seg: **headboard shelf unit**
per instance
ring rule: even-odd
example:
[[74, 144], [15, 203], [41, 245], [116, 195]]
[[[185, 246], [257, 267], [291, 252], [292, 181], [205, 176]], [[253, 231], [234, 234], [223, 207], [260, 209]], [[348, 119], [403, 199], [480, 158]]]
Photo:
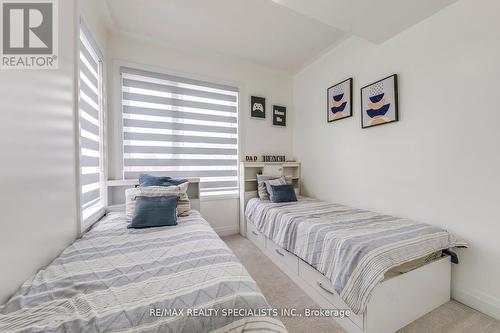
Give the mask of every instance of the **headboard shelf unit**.
[[277, 169], [281, 169], [280, 174], [286, 177], [291, 177], [293, 185], [297, 194], [300, 194], [300, 166], [301, 166], [300, 162], [241, 162], [239, 175], [240, 179], [240, 233], [242, 236], [246, 236], [245, 208], [248, 201], [252, 198], [257, 196], [257, 175], [262, 174], [266, 166], [271, 166]]

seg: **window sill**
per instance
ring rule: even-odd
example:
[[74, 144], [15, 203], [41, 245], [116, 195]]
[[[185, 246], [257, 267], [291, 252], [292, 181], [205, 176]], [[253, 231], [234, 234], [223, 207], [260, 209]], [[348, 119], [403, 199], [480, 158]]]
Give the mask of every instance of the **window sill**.
[[88, 229], [105, 215], [106, 211], [105, 207], [102, 205], [96, 205], [96, 206], [91, 208], [90, 207], [91, 211], [88, 216], [84, 218], [81, 224], [81, 227], [80, 234], [82, 234], [89, 230]]
[[213, 195], [209, 195], [201, 196], [200, 199], [201, 202], [208, 201], [226, 200], [231, 199], [239, 199], [239, 194], [235, 193], [236, 194], [227, 194]]

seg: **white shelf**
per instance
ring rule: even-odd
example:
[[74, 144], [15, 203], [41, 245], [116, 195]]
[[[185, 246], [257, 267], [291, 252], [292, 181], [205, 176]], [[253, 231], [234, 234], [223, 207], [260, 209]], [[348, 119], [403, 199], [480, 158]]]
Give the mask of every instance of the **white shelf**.
[[[107, 186], [110, 187], [130, 186], [140, 185], [138, 179], [125, 179], [123, 180], [108, 180], [107, 182]], [[200, 178], [184, 178], [187, 179], [189, 183], [198, 183], [200, 182]]]
[[107, 185], [108, 187], [125, 186], [134, 186], [139, 184], [138, 180], [136, 179], [132, 179], [128, 180], [109, 180], [107, 181]]
[[[257, 181], [257, 178], [252, 178], [248, 179], [245, 179], [245, 182], [253, 182]], [[291, 176], [292, 180], [297, 180], [300, 178], [298, 177], [292, 177]], [[287, 177], [286, 175], [285, 177]]]
[[267, 165], [279, 165], [285, 167], [298, 167], [300, 166], [300, 162], [241, 162], [246, 168], [249, 168], [253, 167], [257, 168], [261, 168]]

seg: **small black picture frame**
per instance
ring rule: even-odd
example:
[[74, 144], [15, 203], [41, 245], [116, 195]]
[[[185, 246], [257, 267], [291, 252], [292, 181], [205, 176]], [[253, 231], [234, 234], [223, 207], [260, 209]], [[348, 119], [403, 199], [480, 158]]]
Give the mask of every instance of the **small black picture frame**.
[[287, 127], [286, 126], [286, 107], [277, 105], [273, 105], [273, 126]]
[[327, 122], [331, 122], [352, 117], [353, 113], [353, 105], [352, 101], [353, 93], [353, 78], [351, 77], [328, 88], [326, 93], [327, 99]]
[[363, 129], [387, 124], [399, 121], [399, 113], [398, 78], [397, 73], [389, 76], [365, 86], [361, 88], [361, 126]]
[[251, 115], [252, 118], [265, 119], [266, 117], [266, 112], [265, 107], [266, 109], [265, 98], [263, 97], [251, 96], [251, 103], [250, 107]]

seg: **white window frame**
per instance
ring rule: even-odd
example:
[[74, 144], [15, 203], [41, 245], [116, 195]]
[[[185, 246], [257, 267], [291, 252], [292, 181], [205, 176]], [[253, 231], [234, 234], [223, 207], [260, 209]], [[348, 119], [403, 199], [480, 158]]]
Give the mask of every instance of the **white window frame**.
[[[92, 207], [87, 216], [84, 216], [84, 210], [81, 203], [82, 187], [81, 181], [82, 173], [81, 166], [79, 160], [78, 175], [79, 179], [78, 184], [78, 202], [80, 222], [80, 231], [83, 232], [89, 228], [103, 216], [105, 216], [107, 204], [106, 174], [105, 133], [105, 76], [104, 57], [98, 45], [95, 41], [91, 32], [88, 28], [81, 16], [78, 32], [78, 45], [80, 45], [81, 33], [84, 37], [84, 43], [88, 45], [88, 49], [98, 61], [98, 71], [99, 109], [99, 138], [100, 136], [99, 149], [100, 155], [99, 175], [100, 179], [99, 186], [99, 201], [91, 206]], [[78, 61], [78, 77], [77, 81], [78, 85], [78, 156], [80, 159], [81, 153], [81, 146], [80, 105], [80, 47], [78, 47], [77, 57]]]

